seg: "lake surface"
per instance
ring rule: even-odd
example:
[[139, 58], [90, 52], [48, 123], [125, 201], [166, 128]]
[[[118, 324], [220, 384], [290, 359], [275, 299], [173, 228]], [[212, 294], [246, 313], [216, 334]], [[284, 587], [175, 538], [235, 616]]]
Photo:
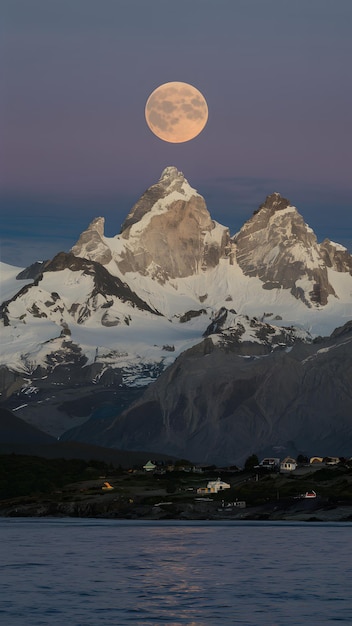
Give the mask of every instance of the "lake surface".
[[161, 522], [64, 519], [2, 518], [0, 522], [0, 589], [0, 622], [7, 626], [124, 626], [179, 625], [199, 626], [210, 625], [291, 626], [345, 623], [352, 625], [352, 561], [351, 554], [352, 524], [337, 523], [239, 522]]

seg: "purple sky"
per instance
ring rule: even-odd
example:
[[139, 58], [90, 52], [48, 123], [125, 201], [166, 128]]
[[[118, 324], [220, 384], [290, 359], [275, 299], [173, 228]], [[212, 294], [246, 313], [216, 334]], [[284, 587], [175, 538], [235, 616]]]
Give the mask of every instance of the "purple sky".
[[[115, 235], [131, 207], [148, 186], [156, 182], [165, 166], [175, 165], [205, 198], [211, 216], [235, 233], [270, 192], [278, 191], [291, 200], [322, 241], [325, 236], [352, 248], [352, 189], [351, 162], [352, 92], [351, 70], [352, 48], [352, 0], [104, 0], [3, 0], [1, 15], [1, 157], [0, 205], [2, 217], [1, 260], [21, 266], [70, 248], [91, 219], [102, 214], [106, 219], [106, 235]], [[160, 84], [170, 81], [190, 82], [206, 96], [210, 119], [204, 131], [195, 140], [182, 144], [169, 144], [154, 137], [144, 121], [144, 106], [149, 94]]]

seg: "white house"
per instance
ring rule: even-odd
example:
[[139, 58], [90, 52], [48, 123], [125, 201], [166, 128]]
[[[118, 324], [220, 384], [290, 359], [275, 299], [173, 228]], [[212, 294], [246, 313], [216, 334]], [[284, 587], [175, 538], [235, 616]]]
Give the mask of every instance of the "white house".
[[203, 494], [216, 493], [225, 489], [231, 488], [231, 485], [227, 483], [220, 480], [220, 478], [217, 478], [217, 480], [208, 482], [207, 487], [201, 487], [197, 489], [197, 493], [199, 494]]
[[297, 466], [297, 464], [296, 460], [291, 457], [287, 457], [281, 461], [280, 466], [280, 472], [290, 472], [296, 470]]
[[143, 467], [144, 470], [148, 472], [148, 471], [152, 471], [156, 468], [156, 464], [154, 464], [150, 459]]

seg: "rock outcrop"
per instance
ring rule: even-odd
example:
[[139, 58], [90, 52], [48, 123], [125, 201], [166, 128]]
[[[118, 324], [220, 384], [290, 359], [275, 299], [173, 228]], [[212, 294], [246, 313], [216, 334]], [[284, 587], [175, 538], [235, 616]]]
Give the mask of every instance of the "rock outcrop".
[[71, 252], [76, 256], [92, 260], [104, 265], [108, 264], [112, 258], [112, 254], [110, 248], [104, 241], [104, 231], [105, 219], [102, 217], [98, 217], [93, 220], [85, 231], [81, 234], [77, 243], [72, 247]]
[[349, 272], [352, 276], [352, 256], [346, 248], [329, 240], [330, 239], [325, 239], [319, 246], [321, 255], [327, 267], [328, 267], [339, 272]]
[[[322, 254], [315, 235], [311, 228], [307, 225], [295, 207], [291, 206], [289, 201], [276, 192], [267, 197], [265, 201], [241, 229], [234, 239], [236, 246], [236, 260], [246, 276], [258, 276], [263, 283], [263, 289], [290, 289], [292, 295], [300, 299], [308, 306], [313, 304], [326, 305], [329, 294], [336, 295], [333, 286], [329, 283], [326, 264], [328, 253]], [[305, 281], [311, 285], [307, 292]]]
[[117, 264], [123, 273], [134, 271], [143, 274], [148, 274], [162, 282], [168, 279], [191, 276], [202, 270], [216, 266], [223, 255], [229, 240], [229, 231], [212, 220], [208, 211], [203, 197], [191, 188], [184, 176], [174, 167], [168, 167], [163, 172], [159, 182], [148, 189], [134, 206], [122, 226], [121, 237], [127, 243]]

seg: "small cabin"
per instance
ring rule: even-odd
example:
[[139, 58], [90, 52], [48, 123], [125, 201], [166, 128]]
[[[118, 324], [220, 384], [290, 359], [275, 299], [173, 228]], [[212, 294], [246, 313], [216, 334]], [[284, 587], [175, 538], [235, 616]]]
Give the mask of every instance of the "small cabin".
[[286, 457], [280, 464], [280, 472], [291, 472], [296, 470], [297, 466], [297, 461], [291, 457]]
[[144, 470], [148, 472], [151, 471], [155, 470], [156, 466], [150, 459], [143, 467]]
[[218, 480], [208, 482], [207, 487], [202, 487], [197, 489], [197, 493], [200, 494], [218, 493], [220, 491], [231, 488], [231, 485], [225, 482], [220, 480], [220, 478], [216, 479]]

